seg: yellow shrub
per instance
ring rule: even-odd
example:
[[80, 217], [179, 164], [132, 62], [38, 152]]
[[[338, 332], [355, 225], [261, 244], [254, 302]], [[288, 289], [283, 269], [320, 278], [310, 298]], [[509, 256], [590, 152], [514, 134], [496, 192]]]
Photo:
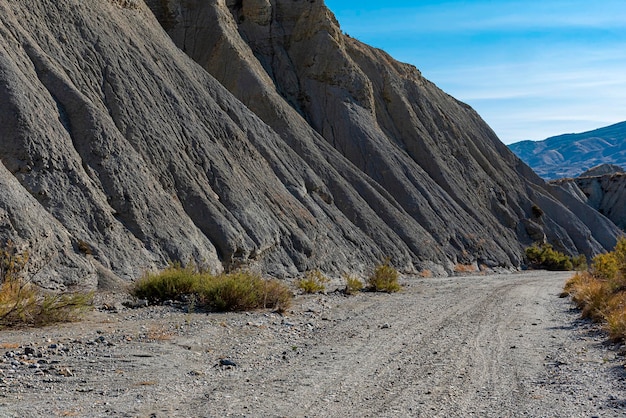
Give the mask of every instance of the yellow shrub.
[[369, 290], [376, 292], [388, 292], [386, 293], [398, 292], [401, 288], [398, 282], [399, 273], [392, 265], [391, 267], [389, 259], [382, 264], [376, 266], [373, 273], [368, 280]]
[[618, 265], [616, 255], [612, 252], [603, 254], [599, 254], [592, 259], [591, 274], [597, 278], [603, 280], [612, 280], [616, 275], [618, 271]]
[[305, 273], [305, 277], [296, 282], [296, 286], [300, 289], [305, 293], [310, 294], [324, 292], [326, 283], [330, 280], [322, 274], [319, 270], [313, 270]]
[[606, 304], [610, 293], [607, 284], [592, 277], [588, 280], [583, 281], [574, 288], [573, 300], [582, 311], [582, 316], [585, 318], [590, 318], [594, 320], [602, 320], [604, 316]]
[[344, 275], [344, 279], [346, 282], [346, 286], [344, 290], [344, 293], [350, 295], [354, 294], [361, 291], [363, 289], [364, 285], [362, 281], [358, 278], [347, 274]]

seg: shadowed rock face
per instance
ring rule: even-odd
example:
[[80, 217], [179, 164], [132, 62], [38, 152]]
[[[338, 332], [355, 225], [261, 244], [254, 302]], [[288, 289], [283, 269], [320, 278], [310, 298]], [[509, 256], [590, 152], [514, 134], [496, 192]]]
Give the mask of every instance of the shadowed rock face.
[[[0, 235], [31, 249], [34, 265], [45, 265], [35, 279], [54, 289], [81, 283], [92, 286], [110, 271], [123, 278], [135, 278], [145, 270], [164, 266], [168, 260], [194, 261], [214, 270], [243, 265], [282, 277], [313, 267], [330, 272], [363, 271], [387, 256], [402, 270], [451, 271], [456, 263], [508, 267], [520, 265], [523, 246], [543, 236], [565, 251], [591, 254], [612, 246], [619, 229], [575, 198], [564, 207], [550, 188], [510, 152], [472, 109], [448, 96], [422, 77], [417, 70], [342, 34], [333, 16], [321, 1], [177, 1], [103, 0], [27, 0], [0, 4], [0, 105]], [[532, 205], [540, 206], [544, 215], [534, 218]], [[86, 242], [92, 254], [83, 254]]]

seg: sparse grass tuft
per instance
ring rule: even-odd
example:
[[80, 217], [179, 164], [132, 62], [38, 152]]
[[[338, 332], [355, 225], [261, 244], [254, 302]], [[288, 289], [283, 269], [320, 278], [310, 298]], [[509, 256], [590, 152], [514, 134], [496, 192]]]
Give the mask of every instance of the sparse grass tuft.
[[398, 282], [399, 274], [397, 270], [391, 265], [389, 260], [386, 260], [385, 262], [375, 267], [375, 268], [372, 274], [368, 279], [367, 283], [369, 291], [380, 292], [385, 292], [389, 293], [398, 292], [401, 288]]
[[28, 259], [28, 252], [19, 252], [12, 242], [8, 242], [0, 251], [0, 327], [41, 326], [59, 322], [69, 322], [79, 319], [82, 313], [90, 309], [93, 297], [93, 293], [77, 293], [55, 294], [46, 291], [25, 280], [23, 276]]
[[161, 303], [167, 300], [192, 301], [199, 307], [213, 311], [240, 311], [267, 308], [282, 310], [290, 306], [292, 295], [288, 288], [276, 280], [265, 280], [259, 275], [245, 271], [238, 271], [217, 275], [199, 271], [192, 267], [182, 267], [178, 265], [172, 265], [160, 273], [146, 275], [135, 284], [131, 292], [134, 296], [147, 299], [152, 303]]
[[346, 282], [346, 286], [343, 292], [348, 295], [352, 295], [357, 293], [363, 290], [364, 286], [363, 282], [359, 278], [345, 273], [344, 278]]
[[296, 282], [296, 286], [306, 294], [321, 293], [325, 292], [326, 288], [326, 285], [330, 280], [325, 276], [318, 270], [313, 270], [305, 273], [305, 277], [301, 279]]

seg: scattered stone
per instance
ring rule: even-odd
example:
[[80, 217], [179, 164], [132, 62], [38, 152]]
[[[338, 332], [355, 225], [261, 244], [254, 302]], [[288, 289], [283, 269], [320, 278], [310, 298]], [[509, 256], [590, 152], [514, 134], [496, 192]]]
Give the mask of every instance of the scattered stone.
[[74, 375], [70, 369], [66, 367], [62, 368], [61, 368], [57, 370], [58, 375], [66, 377], [73, 377]]
[[232, 361], [233, 360], [225, 359], [220, 359], [219, 363], [222, 367], [223, 366], [237, 367], [237, 364]]

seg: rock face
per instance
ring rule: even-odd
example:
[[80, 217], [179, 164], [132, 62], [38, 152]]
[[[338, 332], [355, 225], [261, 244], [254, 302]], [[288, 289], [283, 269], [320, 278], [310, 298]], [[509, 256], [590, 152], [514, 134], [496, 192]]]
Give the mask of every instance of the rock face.
[[600, 164], [602, 165], [595, 166], [579, 175], [578, 177], [596, 177], [600, 176], [613, 174], [624, 173], [624, 169], [619, 166], [611, 164]]
[[543, 141], [524, 141], [509, 145], [510, 149], [533, 169], [538, 174], [544, 179], [551, 180], [562, 178], [573, 178], [590, 169], [599, 165], [610, 164], [626, 167], [626, 122], [621, 122], [607, 127], [579, 134], [568, 134], [549, 138]]
[[564, 179], [553, 182], [580, 200], [607, 217], [623, 230], [626, 231], [626, 196], [626, 172], [616, 173], [593, 176], [589, 175], [583, 176], [573, 179]]
[[[321, 1], [127, 0], [26, 0], [0, 3], [0, 183], [0, 237], [30, 248], [34, 265], [46, 265], [35, 277], [38, 282], [54, 289], [81, 283], [92, 286], [111, 272], [127, 280], [172, 261], [194, 261], [214, 270], [244, 265], [281, 277], [315, 267], [332, 274], [365, 270], [386, 257], [404, 271], [450, 272], [457, 263], [511, 268], [521, 264], [522, 248], [540, 236], [565, 251], [592, 254], [614, 245], [619, 229], [579, 200], [568, 195], [566, 205], [559, 201], [559, 189], [547, 185], [505, 147], [472, 109], [450, 97], [423, 78], [417, 70], [342, 34], [334, 17]], [[541, 207], [542, 215], [537, 218], [533, 206]]]

